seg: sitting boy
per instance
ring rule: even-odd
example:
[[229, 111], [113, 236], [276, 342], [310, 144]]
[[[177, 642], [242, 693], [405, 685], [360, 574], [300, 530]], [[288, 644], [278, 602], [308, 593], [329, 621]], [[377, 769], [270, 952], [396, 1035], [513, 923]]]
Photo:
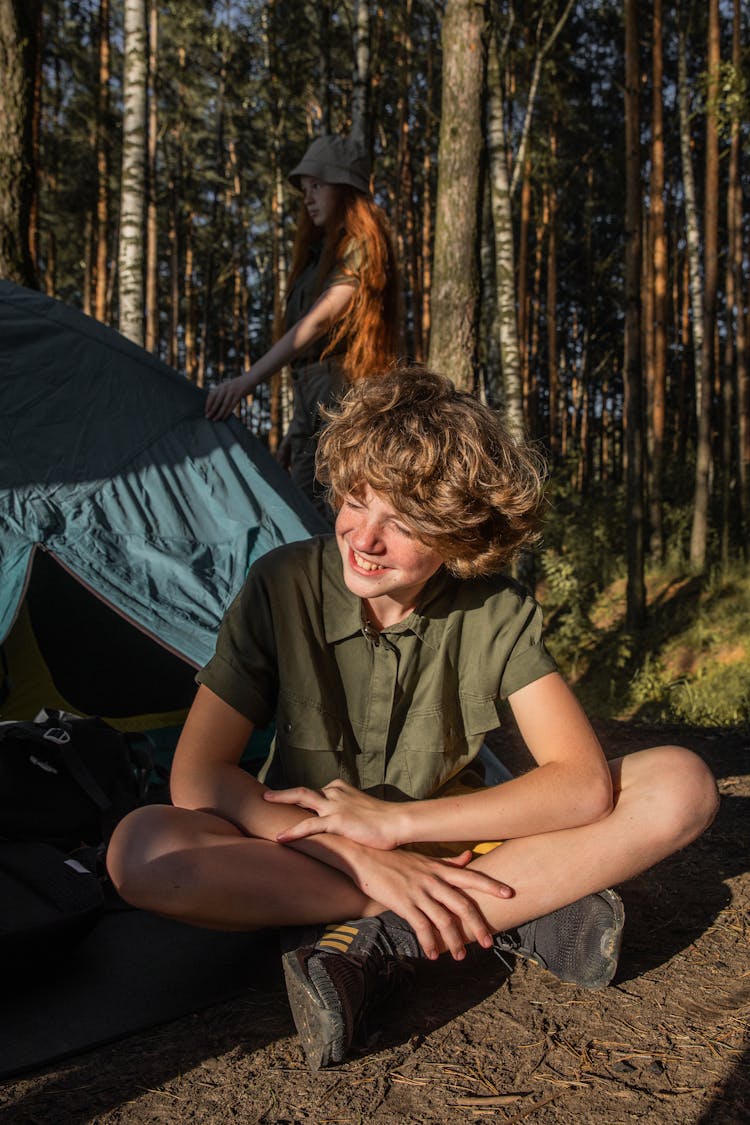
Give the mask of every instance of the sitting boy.
[[[666, 745], [607, 763], [594, 732], [543, 645], [540, 608], [500, 570], [534, 534], [542, 481], [532, 453], [507, 435], [497, 414], [438, 375], [417, 368], [396, 370], [352, 387], [322, 433], [317, 466], [337, 514], [335, 534], [278, 548], [255, 564], [223, 621], [214, 658], [198, 676], [200, 686], [177, 748], [170, 782], [174, 805], [138, 808], [118, 826], [109, 848], [109, 871], [122, 896], [137, 906], [205, 927], [229, 930], [288, 927], [284, 969], [294, 1018], [312, 1068], [342, 1062], [365, 1010], [416, 957], [463, 959], [469, 942], [530, 958], [565, 980], [587, 987], [603, 987], [615, 972], [623, 922], [622, 904], [610, 886], [632, 877], [696, 838], [712, 820], [718, 804], [714, 782], [703, 761], [686, 749]], [[537, 767], [502, 784], [486, 788], [470, 768], [506, 697]], [[277, 731], [273, 753], [257, 781], [238, 765], [252, 729], [274, 719]], [[474, 842], [502, 840], [502, 845], [469, 850]]]

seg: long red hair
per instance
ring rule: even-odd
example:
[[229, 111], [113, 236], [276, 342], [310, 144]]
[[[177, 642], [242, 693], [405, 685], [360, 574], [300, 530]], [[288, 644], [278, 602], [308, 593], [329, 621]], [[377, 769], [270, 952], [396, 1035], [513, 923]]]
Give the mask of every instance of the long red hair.
[[[321, 291], [325, 281], [353, 244], [360, 252], [360, 265], [356, 275], [358, 283], [344, 315], [334, 327], [322, 357], [341, 349], [341, 342], [345, 343], [344, 375], [349, 382], [356, 382], [384, 369], [396, 361], [399, 351], [400, 305], [400, 285], [393, 240], [385, 213], [371, 198], [347, 185], [335, 185], [339, 194], [339, 216], [324, 235], [317, 277], [317, 294]], [[295, 240], [288, 286], [290, 291], [307, 263], [311, 246], [322, 234], [311, 221], [303, 204]]]

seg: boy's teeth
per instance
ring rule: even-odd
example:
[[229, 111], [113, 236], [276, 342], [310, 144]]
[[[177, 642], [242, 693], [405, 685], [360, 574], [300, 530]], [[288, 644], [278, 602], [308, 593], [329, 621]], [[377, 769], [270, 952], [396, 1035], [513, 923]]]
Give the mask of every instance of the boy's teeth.
[[379, 565], [371, 563], [360, 556], [355, 552], [353, 552], [356, 563], [360, 568], [371, 571], [382, 569]]

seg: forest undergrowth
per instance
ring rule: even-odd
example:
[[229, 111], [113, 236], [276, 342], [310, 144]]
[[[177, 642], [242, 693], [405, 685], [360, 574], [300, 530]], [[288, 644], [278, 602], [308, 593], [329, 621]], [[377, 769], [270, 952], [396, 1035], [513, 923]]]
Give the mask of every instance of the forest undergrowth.
[[552, 496], [540, 555], [536, 593], [545, 610], [548, 645], [590, 716], [650, 723], [684, 723], [701, 727], [750, 727], [750, 568], [744, 564], [716, 565], [701, 576], [689, 572], [686, 543], [689, 532], [686, 507], [673, 505], [666, 522], [664, 560], [646, 567], [647, 621], [642, 631], [629, 631], [626, 625], [626, 570], [621, 530], [625, 521], [619, 496], [587, 500], [575, 516], [570, 498], [561, 494]]

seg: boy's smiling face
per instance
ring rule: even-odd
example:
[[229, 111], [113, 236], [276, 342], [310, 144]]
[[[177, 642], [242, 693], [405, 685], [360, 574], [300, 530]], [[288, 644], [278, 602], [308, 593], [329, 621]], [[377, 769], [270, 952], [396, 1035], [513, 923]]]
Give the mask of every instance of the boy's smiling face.
[[368, 615], [373, 624], [383, 628], [401, 621], [412, 612], [427, 581], [439, 568], [443, 560], [437, 551], [419, 540], [386, 498], [367, 486], [360, 496], [346, 495], [336, 519], [336, 537], [342, 559], [344, 581], [351, 592], [365, 601]]

